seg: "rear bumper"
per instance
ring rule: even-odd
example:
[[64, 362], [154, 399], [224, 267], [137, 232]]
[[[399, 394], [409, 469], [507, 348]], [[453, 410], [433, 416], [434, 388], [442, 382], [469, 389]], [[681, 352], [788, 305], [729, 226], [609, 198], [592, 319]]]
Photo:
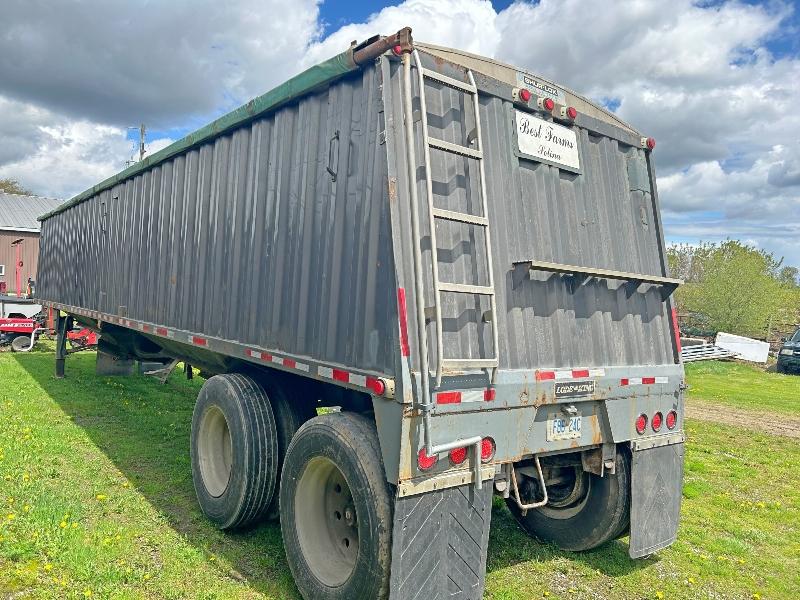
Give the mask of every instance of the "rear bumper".
[[[568, 380], [565, 376], [543, 378], [534, 371], [500, 371], [494, 387], [478, 375], [447, 379], [435, 394], [444, 394], [447, 402], [434, 404], [431, 421], [432, 440], [436, 445], [474, 436], [494, 438], [496, 448], [493, 465], [519, 461], [531, 456], [588, 449], [611, 443], [619, 444], [683, 431], [683, 410], [682, 387], [684, 376], [682, 364], [644, 367], [609, 367], [574, 371], [580, 375], [574, 381], [591, 385], [571, 390], [557, 384]], [[437, 478], [436, 487], [461, 484], [472, 479], [469, 461], [460, 468], [452, 466], [446, 455], [440, 456], [438, 462], [430, 471], [422, 472], [417, 468], [417, 455], [423, 447], [421, 411], [409, 402], [405, 406], [398, 482], [406, 495], [425, 492], [429, 486], [421, 485], [426, 479]], [[548, 440], [548, 422], [556, 417], [577, 414], [583, 418], [580, 436], [568, 439]], [[658, 411], [664, 417], [673, 409], [679, 416], [673, 431], [663, 425], [658, 434], [650, 429], [640, 436], [635, 429], [636, 418], [641, 414], [648, 415], [648, 420]], [[460, 394], [460, 401], [454, 402], [455, 394]], [[488, 471], [484, 478], [492, 478]]]

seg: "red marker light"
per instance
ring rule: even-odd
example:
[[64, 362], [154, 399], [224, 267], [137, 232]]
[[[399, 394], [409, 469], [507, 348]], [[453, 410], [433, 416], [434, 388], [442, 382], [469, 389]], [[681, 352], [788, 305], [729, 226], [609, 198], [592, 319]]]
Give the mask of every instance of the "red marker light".
[[647, 138], [646, 143], [647, 147], [651, 150], [655, 148], [656, 144], [656, 142], [654, 138], [651, 137]]
[[677, 423], [677, 413], [674, 409], [667, 413], [666, 422], [667, 426], [670, 430], [674, 429]]
[[568, 107], [567, 110], [567, 115], [569, 119], [574, 120], [577, 116], [577, 110], [573, 107]]
[[643, 434], [646, 428], [647, 424], [647, 416], [643, 414], [636, 418], [635, 424], [636, 430], [639, 435]]
[[495, 455], [496, 447], [495, 441], [491, 437], [487, 437], [482, 439], [481, 444], [481, 461], [486, 462], [490, 461]]
[[467, 456], [467, 447], [460, 447], [462, 448], [457, 448], [450, 451], [449, 456], [450, 460], [453, 465], [460, 465], [466, 460]]
[[654, 432], [658, 432], [661, 428], [663, 421], [663, 416], [661, 412], [656, 412], [653, 417], [651, 425]]
[[550, 98], [545, 98], [543, 101], [543, 107], [548, 111], [552, 111], [555, 105], [554, 101]]
[[522, 88], [524, 89], [520, 89], [518, 95], [520, 99], [524, 102], [529, 102], [532, 96], [531, 92], [527, 89]]
[[437, 455], [431, 456], [427, 455], [423, 447], [418, 454], [418, 466], [421, 471], [426, 471], [432, 468], [436, 463], [438, 459]]
[[396, 56], [400, 56], [402, 52], [403, 49], [401, 45], [398, 44], [393, 47], [393, 52]]

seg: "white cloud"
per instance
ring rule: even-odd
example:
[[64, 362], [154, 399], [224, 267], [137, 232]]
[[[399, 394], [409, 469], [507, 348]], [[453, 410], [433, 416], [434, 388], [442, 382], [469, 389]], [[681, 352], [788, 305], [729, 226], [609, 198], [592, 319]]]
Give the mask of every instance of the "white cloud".
[[156, 3], [124, 0], [98, 0], [83, 2], [32, 2], [28, 0], [3, 0], [3, 30], [0, 36], [0, 93], [78, 119], [87, 119], [123, 126], [144, 121], [152, 127], [165, 127], [193, 115], [206, 116], [229, 104], [262, 92], [295, 72], [308, 43], [319, 34], [317, 0], [294, 0], [289, 8], [283, 0], [174, 0]]
[[[9, 163], [0, 169], [0, 176], [8, 176], [20, 180], [26, 187], [46, 196], [66, 199], [78, 192], [88, 188], [123, 168], [127, 157], [131, 154], [131, 142], [126, 139], [126, 130], [83, 120], [77, 121], [54, 118], [52, 124], [46, 126], [42, 125], [33, 133], [37, 141], [37, 148], [21, 160]], [[148, 152], [154, 152], [168, 145], [172, 140], [160, 139], [147, 145]]]

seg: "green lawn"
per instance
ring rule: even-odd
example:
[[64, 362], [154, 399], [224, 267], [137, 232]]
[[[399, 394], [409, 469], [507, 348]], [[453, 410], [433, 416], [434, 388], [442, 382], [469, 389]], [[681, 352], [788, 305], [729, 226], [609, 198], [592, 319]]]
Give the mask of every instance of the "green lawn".
[[[0, 354], [0, 597], [53, 598], [297, 598], [284, 556], [278, 524], [268, 523], [246, 533], [222, 534], [203, 518], [195, 501], [187, 450], [192, 404], [202, 381], [188, 382], [176, 373], [165, 386], [147, 378], [102, 379], [93, 375], [94, 355], [82, 353], [68, 358], [66, 380], [52, 379], [53, 357], [51, 353]], [[519, 531], [502, 503], [494, 505], [486, 597], [500, 600], [548, 598], [787, 598], [800, 596], [798, 577], [800, 549], [800, 445], [795, 441], [695, 421], [689, 422], [683, 519], [678, 543], [646, 561], [629, 561], [624, 540], [585, 554], [567, 554], [537, 543]], [[700, 388], [694, 366], [689, 383]]]
[[704, 361], [686, 364], [686, 377], [690, 387], [688, 394], [690, 399], [754, 410], [766, 410], [772, 412], [786, 414], [800, 414], [800, 376], [780, 374], [766, 371], [762, 368], [741, 363], [718, 361]]

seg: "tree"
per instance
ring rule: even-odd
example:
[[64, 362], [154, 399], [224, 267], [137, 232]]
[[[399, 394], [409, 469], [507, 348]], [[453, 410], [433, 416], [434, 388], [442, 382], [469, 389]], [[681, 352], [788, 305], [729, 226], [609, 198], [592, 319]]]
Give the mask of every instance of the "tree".
[[682, 310], [703, 315], [709, 329], [756, 337], [768, 337], [772, 331], [784, 330], [798, 319], [798, 295], [792, 288], [792, 278], [796, 284], [796, 269], [782, 266], [782, 259], [776, 259], [772, 254], [734, 240], [728, 240], [719, 244], [702, 244], [698, 246], [673, 246], [669, 252], [670, 265], [676, 275], [685, 279], [688, 283], [679, 289], [677, 298]]
[[34, 195], [30, 191], [24, 188], [16, 179], [8, 178], [0, 178], [0, 189], [7, 193], [15, 194], [28, 195]]

